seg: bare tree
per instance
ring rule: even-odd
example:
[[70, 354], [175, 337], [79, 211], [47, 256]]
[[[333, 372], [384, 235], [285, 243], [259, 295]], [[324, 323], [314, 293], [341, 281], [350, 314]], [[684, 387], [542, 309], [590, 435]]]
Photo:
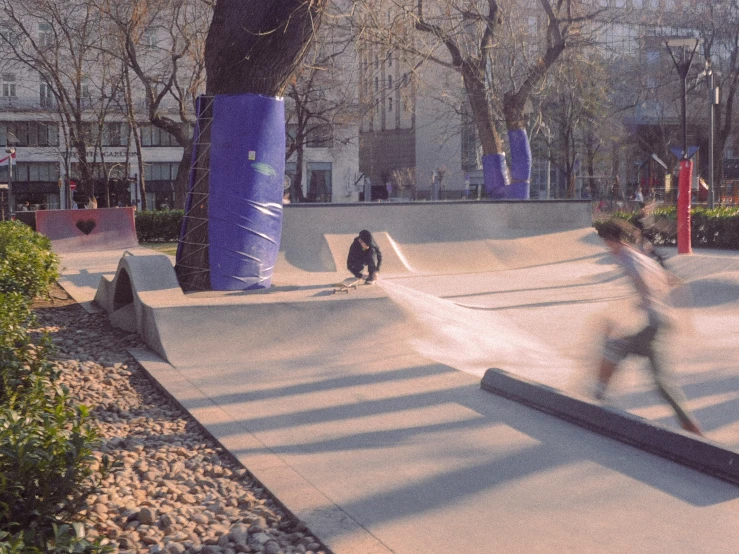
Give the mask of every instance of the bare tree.
[[[195, 123], [194, 100], [204, 89], [205, 77], [204, 46], [211, 10], [210, 5], [202, 0], [134, 0], [130, 2], [119, 2], [111, 0], [94, 0], [109, 23], [111, 34], [107, 47], [110, 54], [118, 55], [127, 68], [126, 76], [136, 76], [137, 84], [133, 86], [127, 109], [129, 124], [136, 130], [143, 121], [169, 133], [183, 150], [175, 183], [175, 207], [184, 208], [192, 151], [191, 130]], [[144, 175], [139, 167], [142, 201], [146, 200]], [[144, 104], [140, 105], [136, 102], [143, 95]]]
[[[109, 80], [112, 76], [99, 68], [111, 67], [97, 47], [101, 39], [100, 30], [102, 26], [99, 14], [89, 2], [61, 2], [54, 0], [31, 0], [20, 2], [2, 0], [0, 11], [4, 21], [3, 31], [0, 35], [0, 43], [6, 54], [5, 59], [10, 59], [26, 69], [31, 78], [38, 75], [42, 107], [53, 108], [59, 117], [62, 128], [68, 133], [67, 142], [77, 159], [80, 190], [90, 197], [94, 194], [94, 160], [88, 160], [88, 148], [96, 144], [95, 132], [91, 133], [91, 122], [103, 120], [108, 105], [104, 99], [94, 98], [90, 93], [90, 82], [100, 90], [110, 86]], [[98, 114], [92, 119], [93, 104]]]
[[287, 137], [286, 160], [296, 155], [296, 172], [290, 184], [290, 197], [293, 202], [304, 202], [305, 198], [302, 188], [303, 167], [305, 148], [312, 146], [332, 146], [339, 142], [347, 143], [358, 137], [338, 136], [336, 129], [349, 124], [358, 122], [360, 116], [357, 101], [358, 81], [356, 75], [355, 52], [353, 46], [353, 35], [348, 14], [339, 3], [330, 1], [323, 15], [323, 23], [295, 77], [290, 83], [286, 91], [287, 104], [286, 109]]
[[567, 184], [565, 196], [572, 199], [576, 196], [576, 170], [588, 174], [588, 180], [593, 184], [596, 171], [597, 158], [602, 151], [609, 152], [608, 143], [617, 139], [619, 126], [609, 93], [611, 89], [606, 60], [596, 51], [590, 50], [570, 50], [563, 55], [562, 63], [548, 75], [543, 92], [537, 100], [539, 107], [538, 115], [542, 124], [552, 131], [548, 154], [553, 164], [561, 171]]
[[[739, 87], [739, 2], [735, 0], [722, 0], [724, 1], [707, 3], [702, 6], [699, 14], [685, 14], [686, 18], [690, 17], [690, 22], [699, 32], [702, 39], [705, 64], [704, 79], [709, 84], [711, 75], [705, 73], [710, 72], [721, 91], [720, 102], [715, 108], [715, 120], [714, 167], [715, 183], [722, 184], [724, 173], [724, 153], [734, 131], [735, 104]], [[706, 105], [705, 101], [700, 101], [699, 105]], [[696, 106], [700, 112], [707, 113]], [[702, 92], [707, 89], [701, 86]]]
[[[513, 2], [505, 6], [495, 0], [464, 1], [450, 0], [418, 0], [413, 7], [399, 0], [388, 0], [387, 9], [396, 15], [384, 20], [385, 10], [377, 9], [374, 2], [368, 4], [362, 14], [362, 27], [372, 30], [364, 32], [368, 41], [377, 41], [415, 55], [421, 63], [432, 62], [455, 71], [461, 76], [471, 116], [476, 125], [483, 155], [499, 155], [506, 152], [496, 119], [502, 113], [508, 132], [525, 130], [525, 110], [528, 102], [541, 84], [545, 75], [567, 46], [582, 41], [584, 25], [603, 12], [603, 8], [594, 8], [594, 3], [575, 0], [552, 1], [548, 0]], [[422, 37], [398, 31], [410, 25], [422, 33]], [[536, 29], [530, 29], [530, 17], [537, 22]], [[521, 51], [522, 40], [527, 48]]]

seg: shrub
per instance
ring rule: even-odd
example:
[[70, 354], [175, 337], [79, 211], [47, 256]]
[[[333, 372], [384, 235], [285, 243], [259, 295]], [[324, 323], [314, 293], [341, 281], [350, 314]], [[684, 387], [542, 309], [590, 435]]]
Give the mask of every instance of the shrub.
[[0, 293], [9, 292], [19, 292], [30, 299], [48, 292], [49, 287], [58, 277], [59, 260], [57, 256], [51, 252], [50, 240], [45, 236], [35, 232], [25, 224], [15, 221], [0, 222]]
[[48, 337], [42, 337], [38, 344], [34, 344], [28, 331], [28, 327], [33, 321], [28, 299], [17, 292], [0, 294], [0, 406], [7, 405], [12, 394], [17, 395], [22, 394], [30, 382], [31, 377], [35, 375], [53, 378], [53, 370], [46, 357], [50, 344]]
[[[93, 482], [93, 448], [97, 439], [95, 431], [87, 424], [88, 414], [84, 407], [71, 407], [66, 390], [53, 386], [50, 380], [34, 376], [24, 395], [12, 395], [9, 405], [0, 407], [0, 512], [0, 529], [15, 537], [20, 537], [26, 545], [35, 547], [42, 551], [49, 551], [48, 545], [56, 541], [69, 542], [91, 546], [78, 532], [72, 533], [74, 527], [67, 525], [85, 505], [85, 501], [107, 470], [105, 466]], [[49, 395], [49, 386], [55, 392]], [[65, 529], [63, 536], [56, 536]]]
[[[698, 206], [691, 209], [691, 245], [698, 247], [739, 249], [739, 208], [731, 207], [721, 207], [711, 210]], [[675, 206], [658, 208], [654, 211], [652, 224], [645, 230], [645, 237], [656, 245], [675, 245], [677, 241], [677, 212]], [[618, 212], [613, 215], [634, 224], [641, 215], [637, 212]], [[599, 228], [600, 221], [594, 221], [594, 227]]]
[[[94, 552], [107, 550], [96, 542], [92, 543], [84, 538], [84, 526], [72, 522], [110, 468], [107, 459], [99, 467], [92, 455], [99, 438], [88, 423], [89, 416], [86, 407], [73, 405], [66, 388], [58, 385], [58, 371], [49, 360], [52, 345], [48, 335], [42, 334], [36, 341], [29, 330], [34, 321], [30, 306], [32, 297], [47, 290], [56, 273], [56, 259], [48, 249], [48, 241], [28, 228], [22, 229], [11, 223], [0, 227], [0, 251], [5, 254], [0, 267], [0, 282], [5, 287], [0, 293], [0, 552], [36, 553], [49, 552]], [[13, 263], [23, 263], [23, 275]]]
[[168, 242], [177, 241], [179, 238], [184, 214], [184, 210], [164, 210], [160, 211], [149, 211], [137, 212], [136, 217], [136, 228], [139, 242]]

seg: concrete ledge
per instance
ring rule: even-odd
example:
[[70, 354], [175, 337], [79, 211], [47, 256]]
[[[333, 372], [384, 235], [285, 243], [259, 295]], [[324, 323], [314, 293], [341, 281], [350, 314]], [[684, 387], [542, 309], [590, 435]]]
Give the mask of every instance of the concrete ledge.
[[686, 432], [676, 431], [615, 408], [593, 403], [570, 396], [559, 390], [515, 376], [496, 368], [487, 370], [481, 382], [482, 389], [516, 401], [588, 429], [729, 482], [739, 486], [739, 452], [730, 449], [708, 440]]

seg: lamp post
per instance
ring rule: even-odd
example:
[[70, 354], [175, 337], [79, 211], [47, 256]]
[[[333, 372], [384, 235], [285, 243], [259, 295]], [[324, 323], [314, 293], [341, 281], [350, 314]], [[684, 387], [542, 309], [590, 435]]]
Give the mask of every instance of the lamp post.
[[15, 219], [15, 202], [13, 190], [13, 164], [16, 153], [15, 147], [10, 147], [5, 149], [6, 154], [8, 154], [8, 193], [9, 215], [10, 220]]
[[705, 60], [705, 74], [707, 79], [709, 102], [709, 162], [708, 175], [709, 179], [708, 204], [709, 209], [715, 208], [715, 177], [714, 158], [715, 112], [715, 108], [720, 102], [720, 89], [714, 82], [714, 73], [710, 59]]
[[687, 78], [695, 53], [700, 42], [699, 38], [678, 38], [667, 40], [665, 43], [682, 82], [681, 108], [683, 143], [678, 184], [677, 223], [677, 242], [679, 254], [691, 254], [691, 223], [690, 219], [691, 201], [691, 183], [693, 163], [689, 158], [687, 136]]
[[124, 166], [127, 164], [121, 163], [115, 163], [108, 169], [106, 183], [106, 207], [110, 209], [110, 192], [109, 194], [110, 180], [113, 169], [119, 166]]

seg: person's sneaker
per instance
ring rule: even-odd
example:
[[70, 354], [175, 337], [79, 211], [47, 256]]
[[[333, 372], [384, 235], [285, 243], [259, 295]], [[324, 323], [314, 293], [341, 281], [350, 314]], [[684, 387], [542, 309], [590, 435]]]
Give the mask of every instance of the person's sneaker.
[[376, 277], [375, 275], [371, 275], [366, 279], [365, 284], [370, 285], [374, 284], [375, 283], [377, 278]]

